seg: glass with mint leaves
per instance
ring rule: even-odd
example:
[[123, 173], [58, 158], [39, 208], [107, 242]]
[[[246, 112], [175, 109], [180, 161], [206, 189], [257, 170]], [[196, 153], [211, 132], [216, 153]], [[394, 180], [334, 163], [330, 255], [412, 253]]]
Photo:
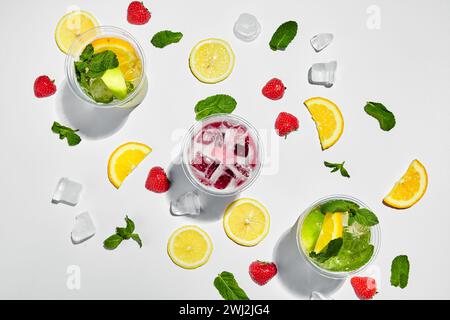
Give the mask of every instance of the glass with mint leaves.
[[378, 217], [366, 205], [357, 199], [342, 195], [336, 195], [323, 198], [311, 205], [300, 217], [296, 225], [297, 243], [299, 251], [305, 258], [318, 272], [327, 277], [337, 279], [343, 279], [364, 269], [375, 257], [378, 251], [380, 234]]
[[139, 105], [145, 97], [147, 92], [147, 81], [145, 73], [145, 60], [142, 48], [134, 38], [126, 31], [115, 27], [104, 26], [91, 29], [76, 38], [72, 44], [66, 58], [66, 74], [69, 86], [77, 97], [94, 106], [104, 108], [116, 107], [125, 108], [133, 108]]

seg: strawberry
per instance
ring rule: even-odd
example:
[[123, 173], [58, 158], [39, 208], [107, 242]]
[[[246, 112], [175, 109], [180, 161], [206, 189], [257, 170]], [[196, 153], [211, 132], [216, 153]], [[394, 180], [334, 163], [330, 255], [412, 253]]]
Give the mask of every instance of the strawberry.
[[34, 83], [34, 93], [37, 98], [49, 97], [50, 96], [56, 93], [57, 88], [56, 87], [54, 83], [54, 80], [51, 80], [48, 76], [42, 75], [37, 78]]
[[142, 25], [147, 23], [150, 19], [151, 18], [151, 14], [148, 9], [144, 6], [143, 2], [138, 1], [134, 1], [129, 4], [127, 12], [127, 19], [130, 24], [138, 25]]
[[286, 88], [281, 80], [276, 78], [274, 78], [269, 81], [265, 85], [262, 90], [262, 94], [266, 97], [272, 100], [278, 100], [282, 98], [284, 94]]
[[278, 116], [275, 123], [275, 128], [278, 135], [281, 136], [287, 137], [287, 135], [293, 131], [296, 131], [299, 127], [299, 123], [297, 118], [293, 115], [285, 112], [281, 112]]
[[169, 181], [165, 172], [163, 168], [159, 167], [153, 167], [150, 171], [147, 178], [145, 185], [146, 189], [147, 189], [156, 193], [163, 193], [169, 190], [170, 186], [170, 181]]
[[368, 277], [355, 277], [351, 278], [351, 284], [358, 298], [362, 300], [368, 300], [373, 298], [373, 297], [377, 292], [377, 287], [375, 279]]
[[273, 263], [267, 262], [263, 262], [258, 260], [253, 262], [252, 262], [249, 267], [249, 274], [253, 281], [260, 285], [264, 285], [277, 274], [277, 268], [275, 264]]

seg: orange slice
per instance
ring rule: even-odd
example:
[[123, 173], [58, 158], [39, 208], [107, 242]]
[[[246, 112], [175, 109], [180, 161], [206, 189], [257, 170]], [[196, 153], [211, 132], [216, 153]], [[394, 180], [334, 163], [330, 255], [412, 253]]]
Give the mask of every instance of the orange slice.
[[114, 150], [109, 159], [108, 164], [108, 177], [111, 183], [117, 188], [119, 188], [125, 179], [134, 169], [152, 150], [150, 147], [144, 144], [135, 142], [129, 142], [120, 146]]
[[413, 160], [406, 172], [398, 182], [394, 186], [387, 196], [383, 200], [384, 203], [392, 207], [400, 209], [409, 208], [420, 200], [425, 193], [428, 185], [428, 176], [425, 167], [417, 160]]
[[113, 51], [116, 55], [118, 59], [120, 68], [124, 76], [126, 81], [134, 81], [139, 79], [142, 73], [142, 65], [141, 60], [138, 54], [133, 46], [128, 42], [122, 39], [118, 38], [104, 37], [106, 38], [99, 38], [95, 40], [91, 43], [94, 48], [94, 52], [97, 53], [108, 50]]

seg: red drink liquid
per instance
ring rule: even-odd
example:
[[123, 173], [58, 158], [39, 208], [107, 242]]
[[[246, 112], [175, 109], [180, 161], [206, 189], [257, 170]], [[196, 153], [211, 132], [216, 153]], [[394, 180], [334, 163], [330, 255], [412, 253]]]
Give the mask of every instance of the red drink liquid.
[[239, 118], [230, 116], [221, 115], [210, 117], [203, 122], [201, 126], [197, 126], [197, 130], [193, 130], [189, 143], [185, 151], [185, 160], [191, 178], [195, 179], [204, 188], [212, 193], [227, 194], [235, 193], [249, 184], [254, 179], [260, 168], [259, 140], [255, 131], [251, 128]]

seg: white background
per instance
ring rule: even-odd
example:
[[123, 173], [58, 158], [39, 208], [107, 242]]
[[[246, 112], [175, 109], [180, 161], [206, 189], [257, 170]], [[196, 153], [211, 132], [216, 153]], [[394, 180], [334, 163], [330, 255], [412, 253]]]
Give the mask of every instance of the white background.
[[[383, 244], [371, 270], [379, 276], [379, 299], [450, 298], [450, 261], [448, 253], [450, 220], [448, 205], [449, 180], [450, 60], [450, 2], [445, 0], [421, 1], [323, 1], [260, 1], [163, 0], [144, 1], [152, 13], [151, 21], [145, 26], [130, 26], [126, 20], [127, 1], [3, 1], [0, 10], [1, 22], [1, 145], [0, 298], [220, 299], [212, 283], [215, 276], [223, 270], [231, 271], [252, 299], [305, 299], [304, 289], [316, 285], [303, 271], [293, 272], [305, 283], [299, 287], [288, 286], [284, 272], [263, 287], [255, 285], [247, 274], [248, 265], [255, 259], [272, 260], [277, 254], [277, 244], [308, 204], [328, 194], [344, 193], [361, 199], [379, 215]], [[168, 168], [174, 156], [180, 133], [194, 123], [194, 105], [199, 100], [216, 93], [230, 93], [239, 102], [235, 113], [246, 118], [262, 132], [273, 132], [273, 125], [278, 112], [285, 111], [298, 115], [301, 128], [286, 139], [278, 139], [272, 156], [279, 160], [276, 174], [264, 174], [242, 195], [258, 199], [268, 207], [272, 218], [270, 233], [262, 243], [252, 248], [240, 247], [227, 238], [223, 230], [219, 212], [207, 212], [198, 220], [170, 216], [168, 195], [159, 195], [146, 191], [144, 184], [149, 169], [156, 164]], [[53, 38], [56, 23], [72, 4], [96, 15], [102, 24], [125, 28], [139, 40], [146, 54], [150, 90], [148, 96], [120, 127], [117, 122], [118, 113], [91, 114], [86, 120], [69, 119], [78, 104], [68, 105], [71, 93], [64, 86], [64, 56], [58, 49]], [[201, 84], [190, 73], [187, 62], [190, 50], [198, 41], [208, 37], [220, 37], [230, 42], [236, 54], [236, 66], [227, 81], [214, 85]], [[210, 262], [197, 270], [184, 270], [174, 265], [166, 254], [166, 241], [174, 229], [185, 224], [198, 224], [211, 235], [215, 247]], [[415, 157], [425, 164], [429, 175], [428, 191], [420, 202], [409, 210], [399, 211], [383, 206], [382, 199]], [[345, 131], [339, 142], [328, 151], [321, 151], [315, 127], [302, 101], [316, 95], [327, 97], [339, 104], [345, 119]], [[110, 152], [126, 141], [142, 141], [154, 150], [127, 179], [120, 190], [115, 190], [107, 179], [106, 166]], [[124, 242], [115, 252], [102, 249], [102, 241], [123, 223], [125, 213], [133, 219], [144, 243], [142, 250], [132, 241]], [[58, 180], [64, 175], [85, 185], [81, 202], [75, 207], [51, 204], [51, 197]], [[307, 72], [312, 63], [333, 60], [338, 60], [338, 80], [331, 89], [307, 84]], [[232, 30], [234, 22], [243, 11], [257, 16], [262, 25], [262, 34], [253, 43], [244, 43], [234, 37]], [[75, 215], [85, 210], [91, 213], [97, 225], [97, 236], [80, 245], [73, 245], [69, 237]], [[283, 22], [292, 19], [299, 22], [299, 33], [285, 52], [273, 52], [268, 45], [272, 33]], [[397, 125], [390, 133], [381, 131], [376, 121], [363, 112], [367, 100], [381, 101], [396, 114]], [[410, 282], [405, 290], [389, 286], [390, 262], [397, 254], [408, 254], [411, 263]], [[83, 129], [85, 137], [78, 146], [70, 148], [49, 130], [54, 119]], [[55, 79], [59, 90], [55, 96], [40, 100], [35, 98], [32, 90], [34, 79], [43, 73]], [[182, 31], [184, 36], [181, 42], [161, 50], [150, 45], [151, 35], [163, 29]], [[259, 91], [265, 82], [275, 76], [281, 78], [288, 88], [284, 98], [276, 102], [264, 98]], [[331, 32], [336, 36], [332, 45], [317, 55], [310, 46], [309, 39], [319, 32]], [[79, 266], [81, 271], [81, 290], [69, 290], [66, 285], [69, 265]], [[366, 9], [375, 4], [381, 9], [381, 29], [368, 30]], [[323, 165], [324, 160], [336, 162], [345, 160], [351, 179], [332, 174]], [[355, 299], [348, 281], [331, 296], [337, 299]], [[105, 124], [111, 127], [111, 131], [102, 131]]]

